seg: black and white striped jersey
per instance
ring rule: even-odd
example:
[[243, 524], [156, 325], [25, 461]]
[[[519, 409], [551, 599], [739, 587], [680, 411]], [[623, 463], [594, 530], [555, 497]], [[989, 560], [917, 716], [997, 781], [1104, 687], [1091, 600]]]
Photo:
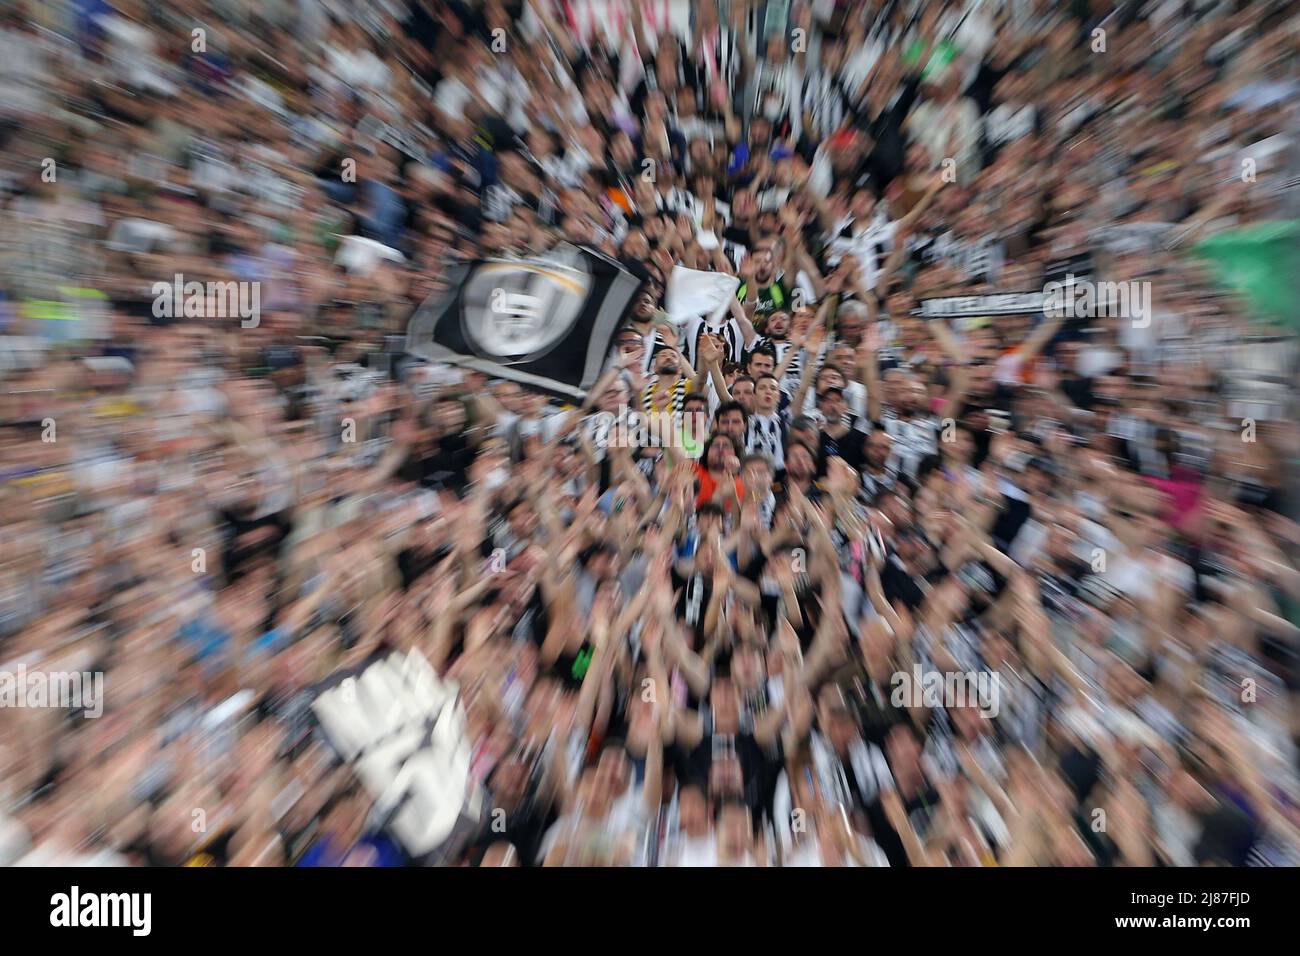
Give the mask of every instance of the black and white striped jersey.
[[770, 415], [751, 414], [748, 419], [746, 438], [746, 452], [750, 454], [762, 454], [771, 462], [774, 468], [779, 470], [784, 467], [784, 453], [786, 438], [787, 421], [784, 412], [778, 411]]
[[684, 327], [680, 346], [688, 361], [695, 367], [700, 337], [707, 332], [721, 336], [725, 345], [722, 361], [739, 363], [743, 360], [745, 351], [744, 342], [744, 335], [738, 322], [729, 316], [718, 328], [711, 328], [703, 317], [697, 317], [688, 321]]
[[[797, 386], [803, 370], [803, 365], [806, 360], [806, 355], [803, 347], [798, 347], [780, 383], [782, 390], [787, 393], [792, 393]], [[784, 340], [775, 340], [759, 334], [754, 340], [746, 351], [746, 359], [751, 352], [769, 346], [776, 352], [776, 366], [779, 367], [786, 357], [790, 349], [796, 347]]]

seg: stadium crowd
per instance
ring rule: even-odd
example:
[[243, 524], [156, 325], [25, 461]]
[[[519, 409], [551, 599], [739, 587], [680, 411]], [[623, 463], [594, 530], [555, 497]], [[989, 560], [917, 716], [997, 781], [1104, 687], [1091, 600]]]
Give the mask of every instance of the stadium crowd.
[[[1285, 477], [1299, 447], [1288, 400], [1242, 405], [1227, 357], [1260, 332], [1248, 300], [1191, 251], [1206, 236], [1279, 217], [1276, 181], [1295, 142], [1299, 22], [1286, 2], [681, 2], [68, 0], [5, 5], [0, 54], [0, 672], [102, 673], [102, 710], [0, 705], [0, 864], [389, 866], [423, 863], [386, 828], [367, 785], [313, 721], [314, 689], [388, 652], [416, 650], [459, 687], [476, 815], [435, 858], [441, 864], [538, 866], [1294, 865], [1300, 861], [1297, 692], [1298, 527]], [[643, 282], [598, 382], [581, 404], [406, 352], [406, 323], [460, 261], [548, 255], [564, 244], [598, 249]], [[1034, 292], [1066, 277], [1145, 286], [1147, 313], [980, 312], [990, 294]], [[733, 275], [741, 283], [721, 322], [678, 322], [663, 306], [681, 272]], [[228, 316], [213, 296], [159, 314], [154, 288], [174, 279], [255, 287], [255, 311]], [[703, 441], [636, 442], [628, 412], [663, 414]]]

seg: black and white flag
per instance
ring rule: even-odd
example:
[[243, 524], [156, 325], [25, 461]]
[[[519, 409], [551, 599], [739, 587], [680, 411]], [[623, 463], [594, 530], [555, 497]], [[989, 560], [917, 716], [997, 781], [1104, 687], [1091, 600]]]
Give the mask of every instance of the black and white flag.
[[582, 399], [599, 377], [614, 334], [625, 322], [641, 282], [611, 259], [585, 247], [569, 246], [550, 256], [525, 259], [488, 259], [454, 265], [446, 275], [447, 288], [431, 296], [415, 313], [407, 327], [407, 352], [429, 361], [450, 363], [573, 400]]

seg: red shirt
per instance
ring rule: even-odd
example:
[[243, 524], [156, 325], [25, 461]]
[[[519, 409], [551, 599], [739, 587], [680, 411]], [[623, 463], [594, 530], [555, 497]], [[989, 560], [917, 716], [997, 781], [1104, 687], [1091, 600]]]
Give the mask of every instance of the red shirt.
[[[699, 489], [696, 500], [696, 509], [712, 500], [719, 483], [711, 475], [703, 463], [696, 462], [696, 472]], [[736, 481], [737, 495], [743, 499], [744, 489], [743, 481], [737, 476]], [[729, 510], [732, 502], [728, 500], [724, 507]]]

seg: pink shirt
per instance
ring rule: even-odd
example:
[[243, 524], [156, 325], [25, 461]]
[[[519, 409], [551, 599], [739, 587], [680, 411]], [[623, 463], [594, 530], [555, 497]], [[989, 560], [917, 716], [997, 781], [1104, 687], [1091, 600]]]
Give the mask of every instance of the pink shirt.
[[1176, 530], [1185, 531], [1190, 518], [1199, 510], [1202, 487], [1199, 474], [1183, 466], [1174, 466], [1169, 478], [1146, 477], [1148, 482], [1167, 496], [1168, 501], [1162, 518]]

